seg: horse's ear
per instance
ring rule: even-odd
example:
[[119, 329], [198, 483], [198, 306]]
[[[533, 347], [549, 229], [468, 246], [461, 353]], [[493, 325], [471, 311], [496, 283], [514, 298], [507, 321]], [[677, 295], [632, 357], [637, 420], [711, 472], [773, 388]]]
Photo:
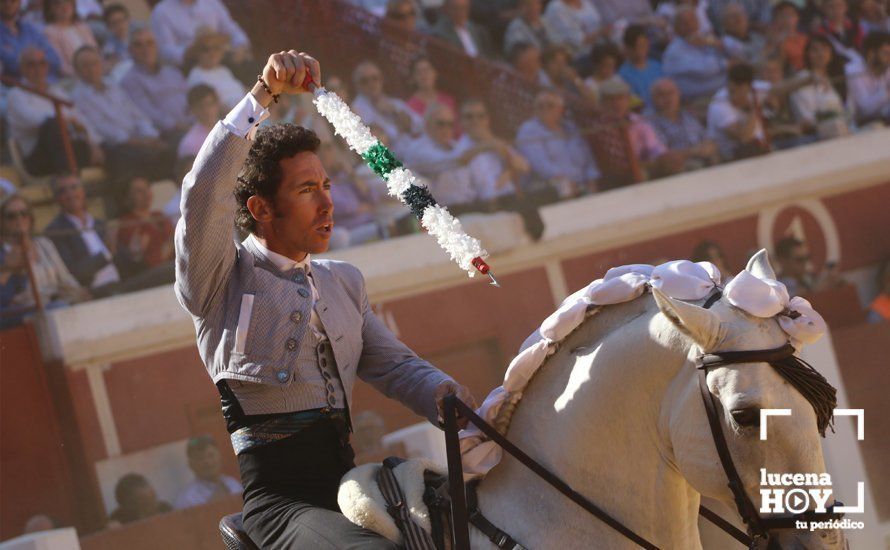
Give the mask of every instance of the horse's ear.
[[658, 306], [663, 315], [679, 330], [688, 336], [705, 351], [713, 351], [722, 339], [721, 323], [719, 318], [714, 312], [695, 305], [671, 298], [657, 288], [651, 288]]
[[760, 251], [753, 255], [746, 265], [746, 270], [757, 277], [763, 279], [776, 279], [776, 274], [769, 261], [769, 256], [766, 249], [761, 249]]

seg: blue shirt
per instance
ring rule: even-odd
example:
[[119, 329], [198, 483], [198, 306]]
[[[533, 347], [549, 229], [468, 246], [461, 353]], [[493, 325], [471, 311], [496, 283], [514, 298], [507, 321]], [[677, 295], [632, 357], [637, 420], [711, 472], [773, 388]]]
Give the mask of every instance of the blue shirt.
[[534, 116], [521, 125], [517, 133], [516, 148], [529, 162], [536, 177], [546, 180], [553, 178], [564, 177], [580, 185], [599, 178], [600, 174], [590, 148], [575, 126], [569, 122], [563, 123], [563, 134], [552, 131]]
[[650, 105], [650, 86], [657, 80], [663, 76], [662, 66], [660, 62], [649, 58], [645, 68], [641, 69], [627, 61], [622, 64], [618, 71], [619, 76], [630, 86], [633, 93], [642, 99], [647, 106]]
[[60, 68], [60, 61], [55, 50], [49, 43], [43, 34], [34, 26], [20, 19], [17, 23], [18, 33], [13, 33], [6, 24], [0, 24], [0, 61], [2, 65], [4, 74], [17, 78], [20, 77], [19, 56], [26, 47], [33, 46], [43, 51], [50, 66], [50, 75], [53, 80], [58, 75]]
[[727, 62], [725, 57], [711, 46], [700, 47], [696, 46], [677, 36], [668, 46], [662, 59], [664, 74], [674, 79], [684, 100], [710, 96], [725, 85], [727, 73]]

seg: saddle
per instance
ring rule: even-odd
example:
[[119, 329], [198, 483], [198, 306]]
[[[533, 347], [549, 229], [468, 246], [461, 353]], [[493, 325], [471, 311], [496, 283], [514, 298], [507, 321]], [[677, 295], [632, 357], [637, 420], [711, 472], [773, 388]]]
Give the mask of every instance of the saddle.
[[[358, 525], [373, 531], [410, 550], [449, 550], [454, 547], [452, 537], [451, 499], [449, 493], [447, 472], [444, 467], [428, 460], [391, 457], [379, 464], [367, 464], [354, 468], [343, 477], [338, 495], [338, 503], [345, 516]], [[478, 509], [476, 501], [476, 480], [466, 485], [467, 505], [470, 523], [482, 532], [499, 548], [505, 550], [523, 550], [522, 546], [487, 520]]]

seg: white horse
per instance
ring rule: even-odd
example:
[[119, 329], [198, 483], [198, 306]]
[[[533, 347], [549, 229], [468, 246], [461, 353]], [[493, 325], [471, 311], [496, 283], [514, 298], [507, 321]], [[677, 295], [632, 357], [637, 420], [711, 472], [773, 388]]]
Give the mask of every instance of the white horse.
[[[770, 349], [782, 346], [789, 339], [775, 319], [755, 318], [721, 299], [709, 309], [673, 299], [656, 290], [630, 302], [603, 307], [568, 336], [532, 378], [516, 408], [505, 435], [520, 448], [628, 528], [662, 549], [702, 549], [698, 527], [698, 509], [702, 494], [736, 509], [719, 461], [701, 397], [693, 359], [702, 352]], [[722, 427], [734, 462], [752, 502], [760, 504], [760, 467], [770, 472], [825, 473], [815, 412], [809, 402], [766, 363], [746, 363], [710, 369], [707, 385], [723, 406]], [[506, 453], [478, 486], [479, 509], [491, 522], [526, 547], [537, 550], [578, 548], [633, 549], [635, 544], [563, 496]], [[777, 540], [783, 548], [844, 548], [840, 531], [806, 532], [797, 530], [782, 533]], [[794, 414], [771, 422], [768, 441], [761, 441], [756, 423], [761, 408], [790, 408]], [[746, 269], [758, 276], [776, 278], [764, 252], [753, 257]], [[495, 548], [487, 538], [471, 526], [472, 549]], [[523, 348], [541, 337], [532, 335]]]

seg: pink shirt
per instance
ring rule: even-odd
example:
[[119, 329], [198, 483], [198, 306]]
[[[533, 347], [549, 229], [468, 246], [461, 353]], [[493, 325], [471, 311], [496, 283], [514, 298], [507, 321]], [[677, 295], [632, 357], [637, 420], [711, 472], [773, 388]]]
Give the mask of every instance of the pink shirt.
[[641, 161], [646, 162], [652, 161], [667, 152], [667, 148], [658, 136], [652, 126], [641, 117], [634, 113], [629, 114], [630, 125], [628, 129], [629, 136], [634, 152]]
[[86, 45], [98, 47], [95, 37], [87, 24], [78, 21], [66, 26], [54, 24], [45, 25], [44, 32], [47, 39], [56, 51], [61, 61], [61, 73], [65, 76], [70, 76], [74, 74], [72, 59], [75, 52], [81, 47]]
[[[426, 110], [429, 105], [423, 100], [416, 96], [412, 96], [407, 102], [408, 107], [419, 115], [423, 116]], [[454, 98], [443, 92], [437, 92], [437, 102], [448, 106], [457, 115], [457, 107]]]

